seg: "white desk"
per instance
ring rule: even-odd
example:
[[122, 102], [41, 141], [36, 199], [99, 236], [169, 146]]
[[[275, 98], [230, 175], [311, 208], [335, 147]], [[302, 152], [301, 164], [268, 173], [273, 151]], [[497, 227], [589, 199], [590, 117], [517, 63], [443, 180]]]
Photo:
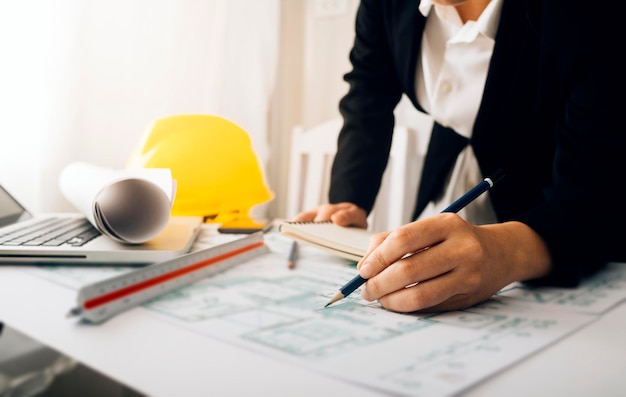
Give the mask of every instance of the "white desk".
[[[381, 396], [379, 392], [265, 357], [253, 352], [157, 321], [140, 310], [131, 310], [97, 326], [84, 325], [65, 318], [68, 309], [74, 305], [76, 292], [13, 267], [0, 267], [0, 321], [5, 323], [125, 385], [151, 396], [241, 396], [252, 394], [263, 396]], [[478, 385], [463, 395], [471, 396], [619, 396], [626, 395], [626, 335], [626, 305], [622, 304], [581, 330]]]

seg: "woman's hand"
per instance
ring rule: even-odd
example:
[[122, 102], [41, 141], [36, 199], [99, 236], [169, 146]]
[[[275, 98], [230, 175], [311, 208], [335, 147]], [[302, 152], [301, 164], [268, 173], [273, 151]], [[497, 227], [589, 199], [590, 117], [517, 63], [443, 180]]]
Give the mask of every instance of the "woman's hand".
[[491, 225], [475, 226], [468, 223], [454, 213], [444, 213], [405, 225], [393, 231], [376, 235], [367, 253], [358, 265], [360, 275], [367, 280], [362, 290], [362, 297], [369, 301], [377, 300], [387, 309], [399, 312], [456, 310], [468, 307], [487, 299], [511, 282], [537, 278], [547, 274], [550, 267], [550, 257], [545, 245], [539, 236], [525, 224], [518, 222], [509, 222]]
[[366, 211], [352, 203], [342, 202], [343, 203], [331, 204], [325, 204], [317, 207], [309, 211], [303, 212], [297, 215], [293, 220], [294, 221], [306, 222], [315, 221], [325, 221], [330, 220], [334, 223], [341, 226], [354, 226], [366, 229], [368, 225]]

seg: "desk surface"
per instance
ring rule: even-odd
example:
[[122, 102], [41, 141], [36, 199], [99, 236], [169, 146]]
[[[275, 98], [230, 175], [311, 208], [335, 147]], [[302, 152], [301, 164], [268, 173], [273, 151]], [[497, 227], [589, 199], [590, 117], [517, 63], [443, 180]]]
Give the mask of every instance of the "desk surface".
[[[384, 393], [260, 355], [254, 352], [158, 321], [145, 311], [133, 309], [98, 326], [81, 324], [64, 317], [75, 301], [75, 291], [32, 275], [18, 267], [0, 267], [0, 320], [26, 334], [122, 383], [150, 396], [193, 396], [202, 395], [241, 396], [253, 392], [259, 395], [290, 396], [354, 395], [365, 396], [380, 396]], [[622, 335], [626, 325], [626, 305], [621, 304], [593, 322], [564, 339], [502, 371], [464, 393], [469, 396], [502, 395], [512, 396], [547, 395], [587, 396], [591, 395], [614, 396], [626, 394], [626, 385], [623, 379], [626, 362], [626, 338]]]

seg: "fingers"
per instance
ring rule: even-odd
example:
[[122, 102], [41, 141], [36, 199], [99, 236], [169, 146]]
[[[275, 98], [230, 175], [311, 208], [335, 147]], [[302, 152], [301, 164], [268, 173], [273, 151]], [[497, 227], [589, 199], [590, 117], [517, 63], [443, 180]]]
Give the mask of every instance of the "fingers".
[[450, 232], [451, 226], [449, 224], [457, 221], [458, 216], [454, 214], [440, 214], [433, 217], [402, 226], [388, 234], [384, 240], [374, 249], [369, 252], [362, 260], [363, 265], [360, 268], [360, 273], [363, 278], [370, 279], [391, 265], [399, 261], [405, 256], [414, 254], [427, 248], [435, 245], [443, 241]]
[[312, 210], [311, 210], [297, 214], [292, 220], [292, 221], [297, 222], [313, 222], [317, 214], [317, 208]]
[[499, 290], [500, 286], [496, 285], [483, 285], [484, 281], [479, 273], [464, 273], [455, 269], [445, 275], [410, 286], [394, 292], [378, 299], [379, 303], [389, 310], [400, 312], [437, 312], [463, 309], [485, 301]]
[[325, 221], [330, 220], [334, 223], [341, 226], [354, 226], [363, 228], [367, 228], [367, 214], [363, 209], [351, 203], [347, 203], [328, 204], [322, 205], [311, 210], [303, 212], [297, 215], [293, 220], [298, 222]]
[[[370, 301], [378, 300], [396, 291], [401, 291], [408, 285], [412, 285], [430, 280], [446, 274], [455, 268], [454, 261], [451, 256], [450, 251], [437, 244], [430, 248], [427, 247], [396, 261], [372, 277], [363, 275], [372, 270], [363, 268], [372, 262], [366, 262], [359, 270], [362, 277], [368, 279], [366, 284], [362, 291], [363, 298]], [[420, 302], [420, 306], [414, 306], [413, 310], [424, 307]], [[435, 304], [440, 302], [434, 302], [429, 298], [429, 304]]]
[[365, 229], [367, 229], [368, 225], [367, 220], [367, 216], [364, 210], [356, 206], [351, 206], [350, 208], [346, 208], [342, 210], [338, 211], [331, 215], [330, 219], [336, 224], [342, 226], [353, 226]]
[[357, 269], [359, 269], [365, 264], [367, 259], [371, 252], [377, 248], [388, 236], [391, 232], [385, 232], [383, 233], [378, 233], [373, 235], [370, 239], [370, 244], [363, 258], [357, 265]]
[[458, 276], [452, 273], [448, 273], [434, 279], [428, 280], [409, 286], [400, 289], [378, 299], [379, 303], [386, 308], [398, 312], [413, 312], [418, 311], [427, 312], [458, 309], [478, 302], [482, 300], [471, 301], [472, 296], [469, 294], [472, 290], [470, 286], [463, 283]]
[[480, 287], [484, 270], [481, 266], [482, 251], [477, 243], [473, 227], [454, 214], [443, 214], [401, 227], [388, 234], [380, 244], [374, 247], [362, 261], [359, 267], [359, 272], [362, 277], [368, 280], [362, 290], [362, 297], [369, 301], [377, 300], [385, 307], [391, 310], [405, 312], [435, 308], [458, 308], [459, 303], [482, 297]]

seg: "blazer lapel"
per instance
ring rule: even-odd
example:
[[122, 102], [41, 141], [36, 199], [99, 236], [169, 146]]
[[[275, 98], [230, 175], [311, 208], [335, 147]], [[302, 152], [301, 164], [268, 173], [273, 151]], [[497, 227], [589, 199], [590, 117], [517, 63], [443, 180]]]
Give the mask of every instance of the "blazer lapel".
[[[500, 131], [502, 126], [513, 121], [511, 112], [516, 114], [534, 102], [536, 98], [525, 97], [519, 87], [524, 85], [523, 80], [528, 78], [530, 68], [536, 68], [537, 50], [535, 44], [537, 39], [530, 39], [528, 35], [537, 35], [537, 32], [530, 32], [528, 26], [528, 0], [504, 0], [502, 6], [501, 17], [481, 103], [475, 122], [471, 141], [474, 146], [487, 142], [494, 142], [493, 139], [499, 140], [498, 137], [491, 136], [493, 132]], [[507, 137], [500, 134], [500, 139]]]

